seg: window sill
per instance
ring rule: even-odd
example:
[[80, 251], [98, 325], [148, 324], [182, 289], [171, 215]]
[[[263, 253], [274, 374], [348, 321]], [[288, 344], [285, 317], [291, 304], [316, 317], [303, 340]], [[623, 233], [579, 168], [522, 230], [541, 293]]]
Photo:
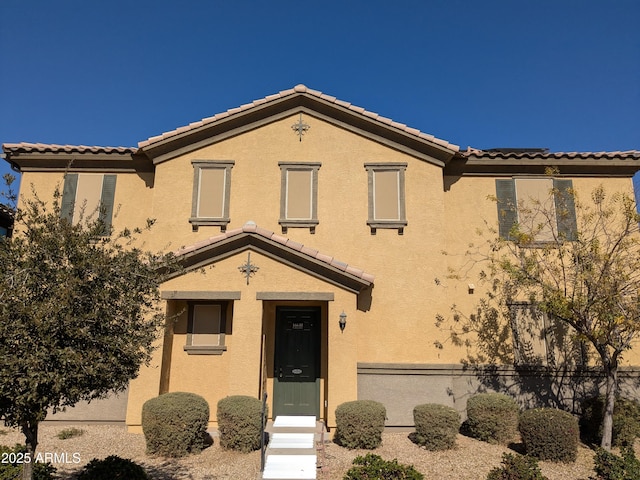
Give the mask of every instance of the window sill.
[[280, 219], [279, 223], [281, 226], [283, 235], [287, 233], [288, 228], [309, 228], [311, 234], [315, 233], [315, 227], [319, 224], [319, 220], [296, 220]]
[[407, 221], [400, 221], [368, 221], [367, 224], [370, 227], [372, 235], [375, 235], [377, 229], [396, 229], [401, 236], [404, 232], [404, 228], [407, 224]]
[[210, 219], [194, 217], [190, 217], [189, 221], [192, 225], [193, 231], [198, 231], [199, 226], [221, 226], [221, 231], [225, 231], [227, 226], [230, 222], [230, 218], [216, 219]]
[[227, 346], [202, 346], [186, 345], [182, 348], [190, 355], [221, 355], [227, 350]]

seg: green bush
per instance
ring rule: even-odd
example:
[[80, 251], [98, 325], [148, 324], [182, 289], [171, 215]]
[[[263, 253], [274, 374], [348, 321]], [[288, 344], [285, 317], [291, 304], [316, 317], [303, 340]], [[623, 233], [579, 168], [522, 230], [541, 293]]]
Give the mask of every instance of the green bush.
[[519, 423], [519, 429], [527, 454], [542, 460], [569, 462], [574, 462], [577, 457], [579, 438], [579, 431], [578, 420], [569, 413], [558, 409], [548, 408], [538, 408], [523, 411], [520, 416]]
[[400, 464], [395, 459], [392, 461], [383, 460], [379, 455], [367, 454], [365, 457], [359, 456], [354, 459], [352, 468], [344, 475], [344, 480], [423, 480], [424, 476], [420, 473], [412, 466]]
[[477, 439], [490, 443], [496, 443], [505, 444], [513, 440], [517, 435], [519, 408], [515, 400], [506, 395], [497, 393], [482, 393], [469, 398], [467, 405], [467, 418], [466, 425], [470, 436]]
[[635, 480], [640, 479], [640, 461], [636, 457], [632, 446], [625, 446], [622, 450], [622, 457], [618, 456], [603, 449], [598, 449], [594, 459], [595, 464], [594, 469], [597, 476], [594, 480]]
[[460, 414], [453, 408], [437, 404], [423, 404], [415, 407], [413, 411], [414, 422], [416, 431], [412, 436], [412, 440], [416, 443], [432, 451], [450, 449], [454, 447], [461, 421]]
[[205, 399], [196, 394], [183, 392], [173, 392], [164, 394], [149, 400], [143, 405], [142, 414], [142, 428], [146, 439], [147, 453], [171, 457], [181, 457], [191, 453], [198, 453], [206, 446], [209, 439], [207, 432], [209, 417], [209, 406]]
[[64, 429], [57, 434], [57, 437], [62, 440], [72, 438], [83, 435], [84, 434], [84, 430], [73, 427], [71, 428]]
[[543, 476], [541, 472], [536, 459], [532, 457], [512, 454], [508, 453], [504, 453], [502, 459], [502, 466], [492, 469], [487, 476], [487, 480], [547, 480], [547, 477]]
[[256, 398], [247, 396], [229, 396], [219, 401], [217, 407], [218, 428], [220, 436], [220, 443], [223, 448], [227, 449], [236, 450], [247, 453], [259, 449], [261, 444], [261, 434], [263, 422], [262, 413], [262, 402]]
[[94, 459], [89, 462], [81, 471], [76, 480], [150, 480], [144, 469], [136, 463], [128, 459], [124, 459], [113, 455], [102, 460]]
[[[13, 448], [6, 446], [0, 446], [0, 457], [4, 457], [10, 461], [6, 463], [0, 463], [0, 480], [14, 480], [22, 478], [22, 467], [24, 459], [23, 455], [26, 451], [26, 446], [17, 443]], [[52, 480], [58, 477], [55, 474], [57, 469], [48, 462], [46, 463], [34, 463], [33, 468], [33, 480]], [[5, 457], [6, 453], [11, 456]], [[17, 460], [13, 462], [14, 457]], [[13, 456], [14, 453], [16, 457]]]
[[336, 409], [336, 431], [334, 435], [334, 441], [341, 446], [351, 449], [361, 448], [366, 449], [374, 449], [381, 445], [386, 415], [386, 410], [383, 404], [375, 401], [367, 400], [358, 400], [340, 404]]
[[[612, 446], [619, 446], [632, 445], [636, 438], [640, 437], [640, 403], [634, 400], [618, 397], [615, 402], [614, 410], [612, 434]], [[602, 437], [602, 428], [605, 399], [603, 395], [585, 400], [582, 404], [582, 414], [580, 420], [580, 427], [581, 433], [585, 442], [599, 444]]]

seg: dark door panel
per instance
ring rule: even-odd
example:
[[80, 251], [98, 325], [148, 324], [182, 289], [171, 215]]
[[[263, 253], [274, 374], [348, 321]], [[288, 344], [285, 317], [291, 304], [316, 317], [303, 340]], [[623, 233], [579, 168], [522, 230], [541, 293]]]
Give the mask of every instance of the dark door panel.
[[276, 312], [276, 319], [274, 403], [274, 416], [281, 415], [319, 415], [320, 345], [320, 311], [319, 307], [296, 308], [292, 307], [277, 307]]

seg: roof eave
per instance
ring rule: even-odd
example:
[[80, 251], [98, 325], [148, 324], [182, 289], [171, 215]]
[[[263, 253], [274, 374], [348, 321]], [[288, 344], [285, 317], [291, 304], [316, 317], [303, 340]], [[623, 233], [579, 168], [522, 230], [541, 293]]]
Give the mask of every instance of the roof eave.
[[36, 151], [30, 152], [19, 152], [5, 151], [5, 160], [16, 167], [20, 172], [85, 171], [98, 171], [122, 173], [133, 172], [153, 172], [154, 167], [151, 161], [143, 155], [138, 155], [127, 152], [96, 153], [90, 152], [57, 152], [53, 151], [41, 152]]
[[544, 174], [550, 168], [556, 168], [561, 175], [596, 176], [617, 176], [624, 177], [633, 176], [640, 168], [640, 152], [631, 152], [625, 155], [612, 155], [608, 157], [594, 155], [589, 158], [587, 153], [578, 155], [572, 154], [556, 154], [526, 157], [520, 156], [504, 157], [486, 157], [458, 155], [445, 169], [444, 174], [461, 176], [470, 175], [503, 175], [526, 174]]
[[168, 275], [167, 279], [171, 279], [229, 257], [246, 250], [250, 249], [289, 266], [295, 269], [311, 275], [350, 292], [357, 294], [372, 287], [373, 283], [365, 278], [360, 278], [330, 264], [317, 260], [294, 249], [273, 240], [251, 233], [245, 232], [176, 256], [183, 269]]

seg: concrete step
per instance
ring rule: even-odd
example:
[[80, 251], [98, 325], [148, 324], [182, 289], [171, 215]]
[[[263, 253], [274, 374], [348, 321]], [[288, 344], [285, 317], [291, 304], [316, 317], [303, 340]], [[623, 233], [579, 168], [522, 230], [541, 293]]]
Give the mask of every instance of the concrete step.
[[316, 455], [269, 455], [266, 460], [265, 468], [262, 477], [263, 479], [274, 480], [305, 480], [317, 478]]
[[262, 475], [262, 479], [273, 480], [304, 480], [317, 478], [317, 458], [315, 444], [318, 432], [322, 432], [322, 424], [316, 421], [315, 416], [279, 416], [266, 427], [269, 434], [269, 443], [266, 450], [265, 468]]
[[288, 449], [305, 448], [314, 448], [314, 433], [284, 433], [274, 432], [270, 437], [268, 447], [281, 449], [284, 448]]
[[277, 416], [273, 424], [275, 428], [286, 427], [313, 428], [315, 428], [316, 424], [316, 416]]

